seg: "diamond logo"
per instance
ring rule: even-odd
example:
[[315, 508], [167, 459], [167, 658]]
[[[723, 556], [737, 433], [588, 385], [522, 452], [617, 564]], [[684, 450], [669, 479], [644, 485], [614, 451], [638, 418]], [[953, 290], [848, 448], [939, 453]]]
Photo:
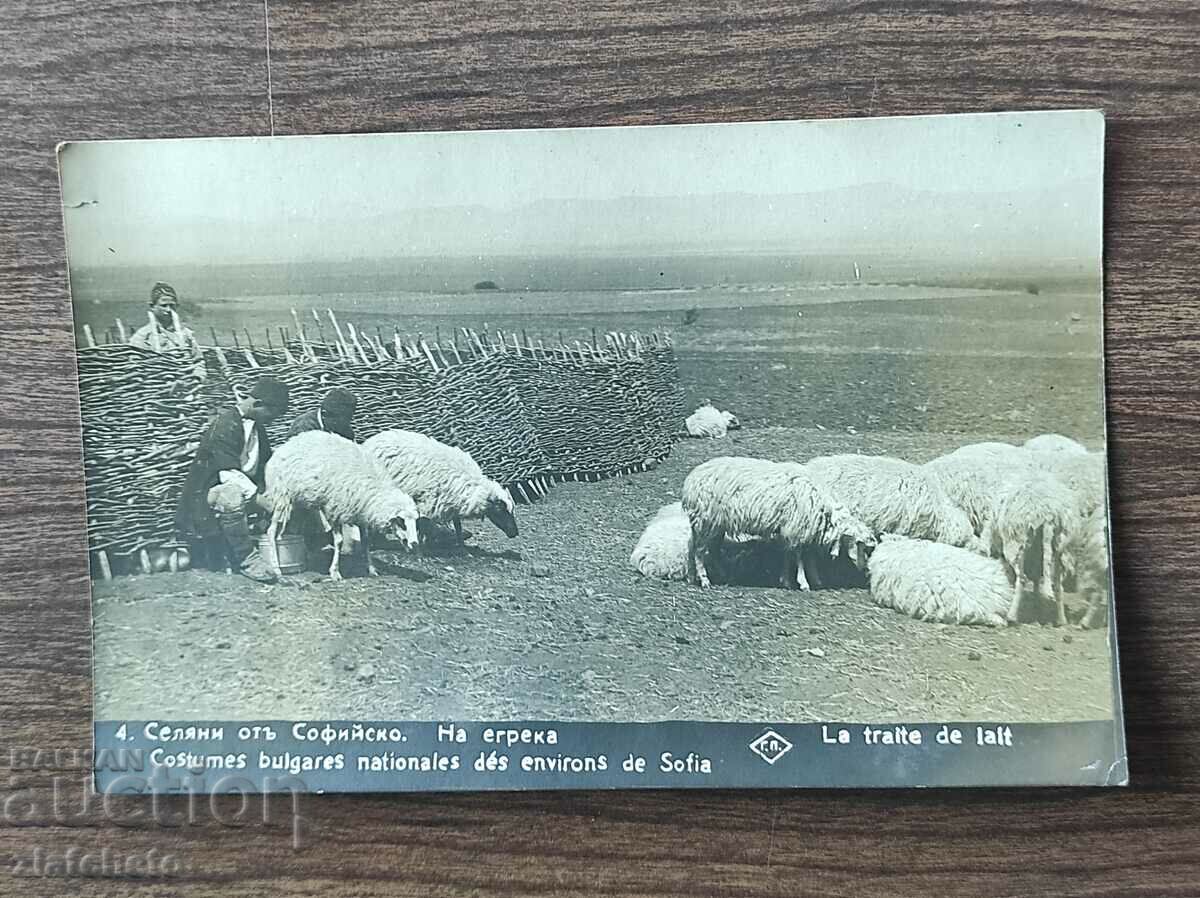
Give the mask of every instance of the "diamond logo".
[[772, 730], [768, 730], [757, 738], [749, 745], [750, 749], [767, 763], [773, 765], [793, 747], [792, 743], [779, 734]]

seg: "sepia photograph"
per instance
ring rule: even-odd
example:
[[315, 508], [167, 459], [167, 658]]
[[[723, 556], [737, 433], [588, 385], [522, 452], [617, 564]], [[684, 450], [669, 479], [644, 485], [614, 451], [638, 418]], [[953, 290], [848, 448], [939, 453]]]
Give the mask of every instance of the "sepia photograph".
[[571, 129], [65, 143], [58, 150], [77, 353], [92, 583], [96, 720], [524, 720], [608, 722], [1067, 722], [1119, 720], [1106, 472], [1102, 256], [1104, 117], [1093, 111]]

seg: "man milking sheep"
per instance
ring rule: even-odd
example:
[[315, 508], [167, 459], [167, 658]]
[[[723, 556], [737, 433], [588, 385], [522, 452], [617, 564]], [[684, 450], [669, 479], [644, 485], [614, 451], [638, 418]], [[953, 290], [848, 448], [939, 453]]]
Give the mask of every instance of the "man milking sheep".
[[181, 536], [193, 546], [193, 556], [204, 560], [210, 568], [230, 567], [256, 580], [269, 581], [275, 579], [255, 549], [249, 525], [249, 515], [264, 507], [258, 503], [265, 485], [265, 468], [272, 451], [265, 426], [287, 412], [289, 398], [287, 385], [272, 377], [262, 377], [254, 385], [249, 395], [221, 408], [201, 436], [195, 457], [188, 471], [176, 516], [176, 524]]

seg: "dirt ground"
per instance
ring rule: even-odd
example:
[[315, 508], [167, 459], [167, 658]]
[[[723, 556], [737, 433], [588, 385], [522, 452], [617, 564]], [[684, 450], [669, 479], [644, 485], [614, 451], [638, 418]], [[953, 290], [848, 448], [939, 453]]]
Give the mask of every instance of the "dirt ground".
[[[427, 334], [466, 323], [586, 339], [592, 329], [671, 330], [689, 408], [707, 398], [737, 413], [746, 429], [723, 441], [684, 441], [656, 471], [600, 483], [558, 485], [547, 499], [517, 510], [522, 535], [511, 542], [485, 521], [467, 524], [474, 536], [465, 555], [378, 557], [384, 576], [333, 583], [311, 574], [271, 587], [227, 575], [193, 572], [123, 578], [95, 586], [96, 710], [98, 719], [176, 718], [539, 719], [626, 721], [672, 719], [886, 722], [961, 720], [1050, 721], [1106, 718], [1112, 711], [1109, 633], [1025, 626], [996, 630], [922, 623], [873, 605], [866, 590], [795, 592], [757, 588], [700, 588], [645, 580], [629, 569], [628, 556], [645, 523], [660, 505], [676, 500], [687, 471], [708, 457], [734, 453], [795, 461], [830, 452], [888, 453], [919, 462], [967, 442], [1061, 431], [1098, 449], [1104, 443], [1098, 292], [1049, 294], [873, 287], [708, 290], [675, 293], [520, 294], [405, 302], [375, 296], [341, 302], [362, 326], [401, 320]], [[222, 327], [270, 324], [305, 297], [217, 304], [202, 310]]]
[[547, 499], [517, 510], [522, 535], [511, 541], [485, 521], [471, 522], [467, 552], [425, 556], [377, 552], [382, 576], [333, 582], [311, 573], [268, 587], [234, 576], [201, 572], [130, 577], [94, 586], [97, 718], [322, 719], [540, 719], [623, 721], [670, 719], [890, 722], [955, 720], [1056, 721], [1106, 718], [1112, 711], [1109, 633], [1027, 625], [999, 630], [922, 623], [873, 605], [864, 589], [794, 593], [776, 589], [718, 587], [710, 590], [643, 579], [629, 568], [628, 555], [646, 521], [660, 505], [677, 499], [685, 475], [696, 463], [723, 453], [798, 459], [833, 451], [887, 452], [919, 462], [973, 439], [1024, 439], [1029, 433], [932, 434], [770, 427], [743, 430], [724, 441], [684, 441], [658, 470], [596, 484], [559, 484]]

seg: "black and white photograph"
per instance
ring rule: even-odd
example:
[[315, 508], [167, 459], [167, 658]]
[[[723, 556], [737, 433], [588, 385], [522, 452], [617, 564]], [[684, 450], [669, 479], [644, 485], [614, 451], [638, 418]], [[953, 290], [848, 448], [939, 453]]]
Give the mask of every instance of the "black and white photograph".
[[428, 720], [1060, 723], [1119, 719], [1108, 528], [1101, 279], [1104, 119], [1095, 111], [569, 129], [64, 143], [59, 154], [80, 389], [93, 604], [95, 720]]

